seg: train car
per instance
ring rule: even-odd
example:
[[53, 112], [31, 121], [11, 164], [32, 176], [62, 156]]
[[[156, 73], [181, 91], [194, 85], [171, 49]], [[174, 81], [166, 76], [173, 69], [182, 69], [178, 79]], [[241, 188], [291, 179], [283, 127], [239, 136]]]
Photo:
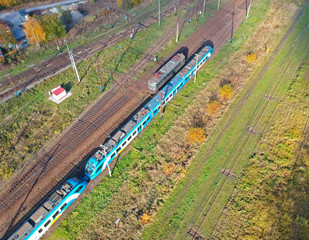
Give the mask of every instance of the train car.
[[8, 239], [11, 240], [35, 240], [40, 238], [54, 223], [62, 214], [77, 198], [83, 191], [87, 185], [87, 181], [81, 178], [75, 178], [68, 179], [62, 186], [53, 193], [43, 205], [39, 207], [23, 225]]
[[112, 161], [147, 125], [159, 112], [162, 107], [166, 105], [200, 68], [209, 58], [213, 52], [213, 48], [207, 45], [195, 55], [193, 59], [186, 64], [177, 75], [172, 78], [147, 104], [114, 135], [91, 157], [87, 163], [85, 169], [85, 180], [91, 180], [98, 176]]
[[148, 80], [148, 87], [151, 92], [157, 92], [170, 78], [174, 76], [177, 72], [185, 63], [185, 57], [182, 53], [178, 53], [169, 61], [162, 67]]

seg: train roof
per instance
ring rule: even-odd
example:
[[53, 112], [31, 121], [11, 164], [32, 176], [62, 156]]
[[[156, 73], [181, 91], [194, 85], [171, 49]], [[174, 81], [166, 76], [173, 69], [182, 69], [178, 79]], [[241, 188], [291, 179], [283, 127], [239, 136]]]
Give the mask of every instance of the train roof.
[[178, 53], [153, 75], [148, 81], [149, 84], [153, 84], [153, 83], [157, 82], [157, 80], [165, 76], [165, 74], [169, 72], [172, 69], [179, 63], [184, 61], [185, 57], [182, 53]]

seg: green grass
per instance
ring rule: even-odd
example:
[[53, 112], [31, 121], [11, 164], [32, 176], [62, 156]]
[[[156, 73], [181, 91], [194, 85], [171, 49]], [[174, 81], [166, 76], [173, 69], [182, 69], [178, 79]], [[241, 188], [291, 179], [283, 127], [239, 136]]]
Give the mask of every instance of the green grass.
[[[231, 168], [229, 162], [233, 160], [231, 153], [235, 152], [234, 144], [246, 126], [248, 120], [253, 112], [258, 101], [263, 95], [262, 93], [267, 89], [268, 85], [280, 63], [290, 48], [292, 41], [301, 31], [308, 21], [308, 13], [297, 28], [283, 49], [277, 57], [269, 70], [264, 76], [251, 94], [244, 108], [239, 112], [237, 117], [225, 132], [223, 138], [209, 156], [207, 156], [207, 162], [201, 171], [196, 172], [196, 164], [201, 160], [205, 158], [206, 152], [216, 138], [216, 134], [213, 134], [207, 143], [202, 147], [199, 155], [194, 161], [188, 173], [188, 177], [198, 175], [191, 188], [184, 196], [181, 190], [185, 183], [189, 179], [185, 179], [177, 188], [156, 217], [156, 221], [146, 230], [143, 238], [148, 239], [158, 226], [165, 218], [165, 214], [178, 196], [183, 196], [180, 204], [173, 214], [173, 218], [167, 222], [168, 226], [166, 230], [161, 233], [161, 235], [156, 235], [155, 239], [168, 239], [173, 236], [175, 239], [179, 239], [181, 234], [189, 228], [188, 224], [198, 204], [202, 199], [205, 193], [205, 189], [209, 189], [207, 194], [211, 194], [209, 190], [214, 190], [214, 194], [207, 203], [204, 212], [199, 217], [196, 222], [196, 226], [201, 223], [203, 214], [206, 214], [206, 210], [209, 202], [212, 202], [213, 197], [223, 181], [222, 175], [217, 173], [222, 169]], [[235, 184], [228, 180], [223, 187], [220, 194], [211, 209], [206, 220], [202, 224], [199, 232], [208, 238], [217, 222], [219, 216], [233, 189]], [[236, 151], [236, 156], [239, 156], [240, 160], [234, 168], [233, 173], [240, 176], [243, 168], [254, 150], [260, 136], [251, 136], [244, 150], [240, 153]], [[298, 49], [298, 54], [293, 60], [293, 64], [284, 80], [285, 80], [276, 93], [276, 97], [280, 98], [285, 96], [287, 90], [286, 86], [292, 75], [301, 63], [300, 59], [305, 48], [304, 43], [302, 48]], [[261, 131], [268, 121], [276, 105], [273, 101], [269, 106], [256, 130]], [[219, 124], [218, 129], [222, 128], [229, 116], [228, 113]], [[233, 103], [234, 108], [242, 95]], [[232, 105], [230, 112], [234, 109]]]
[[[156, 154], [155, 146], [164, 135], [173, 125], [176, 119], [184, 113], [184, 109], [190, 105], [194, 99], [197, 93], [201, 91], [204, 87], [201, 83], [210, 81], [228, 61], [222, 62], [219, 68], [217, 67], [219, 62], [226, 57], [226, 53], [236, 51], [245, 41], [252, 32], [262, 18], [259, 16], [258, 20], [254, 18], [249, 19], [250, 24], [241, 25], [235, 36], [244, 36], [238, 41], [225, 47], [222, 52], [207, 64], [207, 68], [202, 70], [198, 76], [197, 84], [189, 83], [174, 100], [173, 104], [181, 107], [178, 108], [168, 104], [163, 120], [159, 121], [157, 117], [143, 133], [141, 137], [132, 144], [133, 149], [119, 161], [115, 169], [113, 178], [106, 178], [93, 189], [93, 194], [88, 194], [73, 211], [52, 234], [51, 239], [79, 239], [87, 237], [89, 238], [113, 236], [114, 238], [117, 231], [112, 225], [112, 221], [116, 217], [122, 218], [122, 212], [126, 208], [113, 200], [122, 194], [120, 189], [126, 184], [136, 198], [142, 197], [145, 190], [142, 183], [150, 177], [144, 172], [158, 163], [161, 157]], [[257, 9], [252, 8], [252, 15], [256, 11], [265, 13], [269, 6], [269, 1], [265, 1], [263, 5], [258, 5]], [[164, 209], [167, 209], [174, 197], [180, 191], [174, 190], [169, 201], [164, 203]], [[150, 188], [154, 191], [162, 192], [164, 185], [158, 184]], [[106, 227], [102, 219], [105, 219], [110, 225], [108, 230], [104, 233], [101, 229]], [[166, 184], [171, 188], [177, 180], [168, 179]], [[146, 204], [141, 210], [144, 212], [153, 205], [150, 203]], [[206, 178], [210, 171], [212, 166], [208, 164], [204, 177]], [[135, 220], [131, 223], [139, 230], [139, 220]], [[176, 188], [180, 190], [184, 183], [182, 180]], [[145, 231], [144, 238], [151, 232], [151, 228]], [[114, 218], [106, 220], [106, 216], [111, 216], [108, 214], [113, 214]], [[161, 210], [157, 217], [163, 216]], [[215, 159], [209, 164], [215, 164]], [[99, 222], [103, 225], [99, 228], [98, 226]], [[189, 202], [194, 200], [190, 197]], [[113, 213], [110, 209], [116, 210]], [[224, 149], [219, 151], [224, 153]], [[215, 73], [213, 69], [217, 69]], [[233, 132], [229, 134], [233, 135]]]
[[[114, 83], [106, 69], [115, 71], [120, 74], [125, 74], [135, 62], [139, 60], [150, 45], [163, 36], [170, 28], [175, 17], [173, 16], [165, 20], [160, 27], [155, 24], [151, 25], [147, 30], [139, 32], [133, 40], [129, 39], [122, 41], [118, 44], [95, 55], [89, 59], [77, 64], [78, 69], [82, 82], [78, 85], [72, 68], [52, 78], [41, 83], [32, 89], [33, 94], [25, 93], [19, 97], [11, 99], [1, 105], [0, 111], [1, 121], [1, 146], [3, 157], [1, 163], [3, 163], [0, 173], [2, 179], [8, 178], [16, 169], [22, 165], [25, 160], [30, 158], [34, 152], [38, 151], [47, 140], [61, 132], [89, 105], [102, 93], [99, 88], [100, 84], [98, 80], [95, 65], [98, 64], [106, 70], [100, 70], [104, 84], [108, 90]], [[48, 100], [48, 91], [58, 85], [62, 85], [69, 88], [73, 95], [61, 104], [57, 105]], [[11, 161], [4, 161], [7, 157]], [[54, 120], [61, 116], [57, 121]]]

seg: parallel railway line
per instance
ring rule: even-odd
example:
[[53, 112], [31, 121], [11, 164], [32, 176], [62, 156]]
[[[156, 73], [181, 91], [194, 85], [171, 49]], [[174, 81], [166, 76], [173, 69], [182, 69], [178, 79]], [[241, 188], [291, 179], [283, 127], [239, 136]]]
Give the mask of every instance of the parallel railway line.
[[[42, 160], [38, 159], [42, 156], [36, 156], [37, 160], [33, 167], [11, 186], [7, 193], [2, 196], [0, 200], [0, 213], [4, 213], [8, 209], [16, 202], [25, 195], [27, 195], [27, 190], [32, 189], [40, 176], [40, 178], [61, 162], [60, 160], [68, 155], [80, 143], [84, 141], [100, 126], [102, 122], [110, 117], [117, 111], [112, 109], [114, 108], [120, 110], [120, 108], [127, 103], [133, 102], [120, 119], [112, 124], [109, 128], [101, 129], [104, 133], [86, 149], [83, 150], [84, 157], [90, 150], [99, 145], [121, 122], [125, 118], [130, 115], [131, 112], [146, 98], [150, 96], [150, 94], [144, 92], [142, 97], [134, 101], [137, 98], [134, 96], [134, 89], [138, 89], [141, 91], [145, 91], [147, 87], [144, 83], [143, 79], [135, 81], [130, 87], [125, 79], [132, 77], [146, 66], [152, 56], [173, 36], [173, 32], [171, 31], [166, 38], [160, 41], [156, 46], [143, 56], [141, 60], [136, 63], [132, 68], [130, 75], [121, 77], [117, 84], [108, 92], [103, 95], [98, 102], [91, 107], [84, 115], [73, 124], [71, 130], [68, 131], [65, 137], [52, 147], [43, 155]], [[132, 95], [128, 94], [123, 96], [118, 99], [115, 99], [115, 94], [123, 89], [127, 89], [125, 93], [132, 90]], [[220, 36], [215, 38], [217, 41], [221, 41], [229, 35], [229, 33], [225, 33], [222, 26]], [[50, 184], [43, 192], [43, 195], [52, 189], [54, 185]], [[70, 171], [66, 169], [62, 174], [56, 177], [61, 178]], [[195, 40], [195, 43], [190, 45], [196, 44], [196, 50], [200, 44], [200, 40]], [[212, 38], [215, 35], [217, 28], [212, 28]], [[122, 106], [116, 105], [117, 100], [122, 103]], [[70, 169], [72, 169], [73, 163], [70, 163]], [[186, 19], [190, 15], [186, 14]], [[103, 108], [108, 105], [107, 109]], [[40, 199], [37, 194], [37, 199]], [[193, 47], [190, 51], [192, 52]]]
[[[71, 63], [66, 51], [53, 57], [39, 66], [44, 65], [44, 68], [37, 66], [11, 78], [12, 79], [7, 79], [0, 83], [1, 88], [12, 85], [15, 87], [11, 87], [0, 93], [0, 100], [8, 97], [15, 93], [16, 90], [26, 89], [30, 85], [38, 83], [50, 77], [54, 76], [67, 69], [71, 67]], [[74, 49], [75, 62], [79, 62], [94, 55], [95, 53], [113, 45], [118, 42], [130, 36], [132, 30], [128, 29], [112, 36], [107, 40], [100, 40], [97, 42], [88, 46], [79, 46]], [[156, 21], [157, 21], [157, 17], [151, 17], [146, 20], [140, 17], [137, 19], [142, 19], [144, 23], [138, 22], [134, 24], [138, 24], [133, 27], [135, 33], [141, 30]], [[162, 12], [161, 17], [162, 19], [166, 16], [170, 14], [174, 11], [174, 3], [167, 5], [166, 10]], [[179, 4], [183, 2], [185, 3], [186, 0], [181, 0]], [[146, 14], [142, 15], [146, 18]]]
[[[189, 224], [191, 226], [197, 231], [198, 231], [207, 218], [209, 212], [216, 201], [226, 182], [229, 174], [233, 171], [234, 167], [238, 162], [242, 153], [245, 149], [250, 140], [252, 133], [248, 133], [248, 129], [245, 127], [241, 134], [235, 143], [232, 151], [225, 161], [222, 165], [222, 169], [229, 169], [225, 172], [228, 174], [220, 174], [217, 180], [215, 181], [219, 182], [219, 189], [217, 189], [206, 191], [201, 202], [199, 204]], [[288, 60], [285, 66], [281, 68], [282, 64], [281, 63], [274, 75], [273, 79], [276, 78], [275, 82], [271, 81], [268, 86], [268, 87], [263, 95], [260, 99], [251, 117], [246, 125], [256, 130], [258, 126], [263, 117], [268, 105], [272, 101], [271, 99], [280, 85], [285, 74], [290, 64], [290, 60], [295, 56], [294, 52], [295, 48], [291, 48], [290, 52], [287, 54], [287, 58], [283, 58]], [[266, 129], [265, 125], [262, 130], [258, 135], [262, 136]], [[272, 110], [271, 116], [278, 106], [278, 105]], [[207, 209], [204, 214], [203, 211], [206, 207], [207, 204]], [[199, 216], [203, 213], [203, 216], [200, 220]], [[185, 230], [181, 236], [184, 237], [185, 234]], [[264, 97], [269, 95], [269, 98]], [[236, 180], [235, 187], [237, 183]], [[194, 236], [191, 237], [194, 239]]]
[[[224, 133], [234, 120], [239, 112], [246, 102], [248, 98], [256, 86], [258, 81], [269, 66], [280, 49], [280, 47], [286, 40], [292, 30], [293, 29], [303, 13], [303, 11], [301, 11], [294, 21], [287, 34], [283, 38], [279, 45], [276, 49], [263, 69], [257, 77], [250, 86], [248, 90], [235, 109], [231, 116], [221, 130], [216, 138], [214, 142], [209, 148], [206, 153], [204, 158], [202, 158], [195, 168], [195, 173], [188, 181], [181, 191], [181, 192], [166, 213], [164, 218], [165, 220], [159, 223], [155, 231], [151, 235], [150, 239], [155, 239], [160, 236], [160, 233], [165, 231], [168, 226], [166, 223], [170, 220], [179, 205], [183, 199], [183, 197], [190, 189], [199, 172], [202, 167], [206, 162], [208, 158], [223, 136]], [[182, 237], [184, 237], [185, 233], [182, 233]]]

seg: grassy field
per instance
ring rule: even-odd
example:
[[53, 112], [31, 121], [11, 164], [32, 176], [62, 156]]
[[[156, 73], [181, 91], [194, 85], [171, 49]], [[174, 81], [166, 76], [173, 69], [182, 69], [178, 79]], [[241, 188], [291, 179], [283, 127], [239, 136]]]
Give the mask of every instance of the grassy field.
[[[193, 116], [200, 111], [204, 112], [211, 91], [218, 89], [218, 84], [234, 63], [225, 71], [221, 72], [220, 79], [218, 74], [227, 64], [229, 58], [238, 57], [240, 62], [244, 60], [248, 52], [246, 40], [251, 36], [258, 25], [263, 20], [270, 5], [270, 1], [263, 1], [254, 5], [252, 9], [252, 18], [247, 19], [246, 24], [242, 24], [236, 34], [234, 43], [226, 46], [219, 55], [212, 59], [200, 73], [196, 84], [191, 83], [183, 89], [173, 102], [167, 106], [163, 120], [155, 119], [142, 136], [133, 143], [128, 154], [119, 161], [113, 173], [113, 178], [106, 178], [85, 197], [81, 202], [53, 233], [49, 239], [120, 239], [124, 237], [129, 239], [148, 238], [156, 226], [151, 224], [143, 234], [145, 227], [141, 221], [141, 217], [145, 212], [151, 216], [151, 221], [156, 223], [164, 214], [187, 179], [184, 169], [188, 171], [187, 176], [191, 175], [194, 163], [189, 167], [200, 146], [196, 144], [187, 144], [186, 137], [188, 130], [193, 123]], [[206, 132], [210, 140], [205, 143], [209, 144], [218, 132], [211, 130], [219, 119], [215, 118], [206, 127]], [[179, 222], [169, 226], [177, 228], [181, 220], [185, 208], [179, 208], [180, 212], [173, 217]], [[280, 27], [269, 34], [269, 38], [275, 40], [276, 45], [281, 32]], [[239, 85], [235, 84], [235, 95], [241, 89], [246, 77], [246, 72], [244, 77], [239, 77]], [[279, 26], [286, 30], [289, 19], [279, 19]], [[165, 173], [166, 166], [170, 166], [173, 170], [170, 174]], [[207, 165], [208, 175], [201, 175], [202, 178], [208, 176], [213, 166]], [[239, 133], [235, 126], [229, 134], [231, 139], [235, 131]], [[122, 219], [118, 228], [114, 223], [117, 218]], [[259, 57], [267, 59], [269, 55], [260, 53]], [[284, 16], [284, 9], [280, 7], [280, 16]], [[262, 62], [257, 62], [257, 67], [262, 68]], [[194, 200], [194, 194], [189, 199], [189, 204]], [[245, 69], [253, 68], [249, 63]], [[240, 58], [237, 50], [242, 50]], [[257, 51], [265, 47], [260, 45]], [[222, 143], [227, 145], [229, 139]], [[252, 46], [257, 46], [255, 41]], [[215, 158], [210, 164], [215, 163]], [[266, 16], [272, 16], [273, 12]], [[230, 116], [227, 111], [226, 117]], [[273, 47], [270, 43], [269, 48]], [[221, 153], [225, 150], [220, 149]], [[201, 183], [202, 179], [197, 182]], [[255, 15], [258, 11], [259, 15]]]
[[268, 123], [266, 130], [259, 140], [257, 145], [247, 163], [241, 179], [234, 190], [213, 233], [213, 239], [295, 239], [309, 239], [308, 211], [309, 201], [307, 193], [309, 188], [308, 175], [308, 126], [309, 106], [308, 95], [309, 58], [308, 51], [305, 58], [299, 57], [293, 68], [289, 68], [287, 72], [292, 74], [292, 78], [286, 79], [285, 83], [281, 88], [282, 93], [275, 96], [281, 100]]
[[[148, 239], [151, 235], [153, 239], [167, 239], [171, 238], [176, 239], [190, 239], [193, 237], [187, 235], [187, 231], [191, 227], [208, 239], [217, 223], [217, 221], [235, 185], [235, 182], [241, 175], [243, 168], [254, 151], [256, 145], [260, 138], [260, 134], [263, 130], [277, 105], [277, 101], [271, 101], [263, 113], [259, 122], [257, 124], [254, 120], [261, 112], [262, 105], [261, 100], [265, 98], [264, 93], [269, 91], [270, 87], [269, 83], [273, 82], [274, 74], [283, 81], [276, 91], [274, 98], [284, 99], [286, 92], [286, 87], [296, 74], [296, 71], [302, 63], [303, 54], [306, 47], [306, 41], [302, 41], [302, 45], [298, 48], [296, 53], [284, 75], [277, 69], [281, 69], [283, 61], [287, 56], [293, 42], [308, 23], [308, 12], [295, 30], [283, 49], [278, 55], [269, 69], [264, 75], [247, 98], [246, 103], [240, 110], [228, 128], [224, 129], [224, 133], [214, 148], [212, 144], [216, 141], [218, 132], [214, 133], [202, 148], [200, 153], [194, 161], [188, 172], [188, 176], [166, 202], [165, 206], [160, 211], [156, 217], [156, 221], [146, 230], [143, 238]], [[218, 223], [218, 234], [224, 227], [227, 233], [233, 232], [234, 228], [237, 224], [238, 213], [235, 211], [229, 225], [222, 227], [222, 223]], [[218, 129], [223, 128], [233, 111], [229, 111], [220, 123]], [[238, 232], [246, 232], [247, 221], [243, 220], [242, 225], [237, 227]], [[235, 108], [241, 99], [246, 91], [243, 91], [233, 104], [231, 110]], [[239, 237], [237, 233], [232, 237], [229, 234], [219, 235], [218, 239], [223, 239]], [[233, 175], [228, 178], [219, 171], [226, 169]], [[188, 180], [193, 176], [197, 176], [194, 181], [186, 191]], [[254, 236], [254, 227], [251, 228], [251, 235], [245, 235], [242, 239], [252, 239], [248, 237]], [[252, 125], [255, 126], [253, 133], [247, 132], [245, 128]], [[197, 164], [201, 162], [205, 162], [203, 168]], [[306, 32], [302, 39], [308, 38], [308, 32]], [[243, 202], [244, 212], [248, 210]], [[242, 195], [241, 197], [248, 199], [250, 197]], [[256, 74], [262, 69], [257, 69]], [[255, 179], [251, 175], [250, 179]], [[252, 216], [255, 214], [248, 213]], [[233, 206], [237, 206], [236, 202]], [[172, 208], [176, 205], [176, 209]]]
[[[78, 64], [79, 73], [82, 79], [82, 84], [76, 84], [74, 72], [70, 69], [57, 76], [45, 81], [32, 89], [32, 94], [28, 93], [21, 94], [21, 97], [12, 99], [2, 104], [0, 108], [1, 129], [0, 140], [0, 150], [3, 156], [1, 159], [0, 176], [2, 183], [12, 175], [15, 171], [23, 166], [44, 144], [58, 136], [75, 118], [102, 93], [99, 88], [100, 84], [97, 78], [96, 68], [96, 64], [104, 68], [101, 73], [105, 90], [109, 89], [117, 78], [117, 76], [112, 79], [108, 70], [115, 71], [120, 76], [128, 72], [131, 66], [142, 57], [149, 47], [173, 28], [176, 20], [176, 16], [171, 16], [163, 20], [160, 27], [156, 24], [151, 25], [148, 29], [137, 33], [133, 40], [129, 39], [123, 41], [116, 45], [97, 54], [91, 58]], [[57, 85], [61, 85], [72, 92], [72, 96], [60, 105], [56, 105], [48, 100], [48, 91]], [[183, 33], [180, 37], [181, 42], [192, 33], [193, 24], [186, 23], [184, 27]], [[169, 47], [160, 51], [160, 57], [168, 55], [173, 47]], [[200, 19], [199, 24], [203, 24], [209, 15], [205, 13], [205, 17]], [[183, 16], [185, 11], [180, 11], [178, 16]], [[176, 46], [171, 43], [170, 46]], [[146, 71], [142, 71], [141, 75]]]

